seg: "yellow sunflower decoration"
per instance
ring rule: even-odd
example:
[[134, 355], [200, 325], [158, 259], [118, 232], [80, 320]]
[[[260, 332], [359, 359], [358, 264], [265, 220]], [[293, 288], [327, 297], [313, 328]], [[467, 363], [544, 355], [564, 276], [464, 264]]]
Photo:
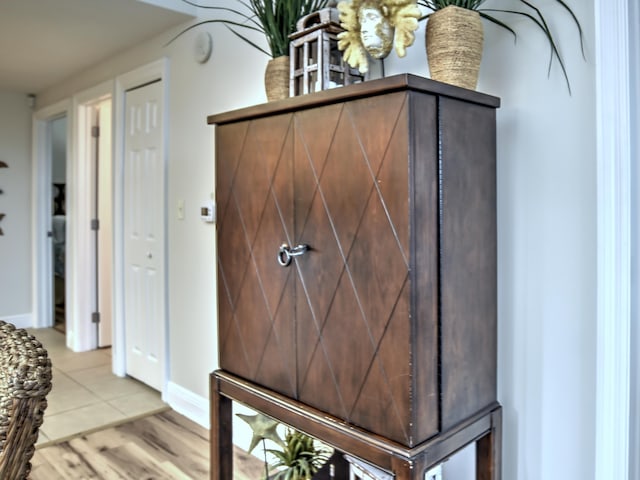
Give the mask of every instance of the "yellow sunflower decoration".
[[343, 58], [351, 67], [356, 68], [363, 73], [368, 72], [368, 62], [367, 53], [376, 59], [385, 58], [394, 46], [399, 57], [404, 57], [406, 53], [406, 47], [411, 46], [415, 38], [414, 32], [418, 27], [418, 19], [422, 16], [415, 0], [352, 0], [349, 2], [343, 1], [338, 4], [341, 26], [346, 30], [338, 35], [338, 48], [344, 52]]

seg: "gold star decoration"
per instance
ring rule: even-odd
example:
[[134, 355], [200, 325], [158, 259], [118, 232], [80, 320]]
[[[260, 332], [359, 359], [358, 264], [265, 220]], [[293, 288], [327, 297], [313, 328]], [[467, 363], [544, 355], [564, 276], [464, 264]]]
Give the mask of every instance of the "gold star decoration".
[[276, 430], [278, 422], [265, 415], [259, 413], [254, 415], [235, 414], [240, 418], [246, 422], [251, 427], [253, 434], [248, 452], [250, 453], [257, 445], [261, 440], [266, 439], [270, 440], [283, 447], [286, 446]]

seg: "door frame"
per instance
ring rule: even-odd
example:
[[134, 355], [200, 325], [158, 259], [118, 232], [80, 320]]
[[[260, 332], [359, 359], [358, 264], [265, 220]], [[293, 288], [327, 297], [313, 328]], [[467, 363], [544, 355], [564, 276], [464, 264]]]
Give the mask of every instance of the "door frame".
[[629, 454], [636, 450], [640, 439], [640, 424], [634, 417], [638, 393], [640, 380], [637, 364], [632, 363], [632, 353], [637, 350], [640, 335], [632, 329], [632, 319], [638, 321], [638, 294], [635, 276], [639, 268], [635, 245], [638, 240], [638, 221], [634, 214], [638, 207], [633, 196], [639, 179], [634, 178], [634, 156], [639, 151], [634, 129], [639, 118], [638, 105], [633, 103], [639, 92], [640, 59], [636, 53], [640, 38], [629, 26], [637, 24], [640, 13], [628, 0], [594, 0], [596, 28], [595, 48], [596, 80], [597, 158], [598, 252], [596, 389], [595, 448], [595, 478], [609, 478], [617, 480], [637, 479], [638, 461]]
[[113, 212], [113, 114], [112, 110], [113, 99], [111, 94], [109, 97], [92, 104], [89, 112], [91, 120], [89, 124], [97, 126], [99, 132], [97, 142], [92, 130], [91, 147], [96, 169], [94, 180], [98, 190], [94, 196], [96, 210], [94, 212], [99, 221], [99, 228], [94, 239], [94, 243], [98, 249], [96, 257], [96, 294], [95, 303], [100, 316], [98, 326], [96, 326], [97, 348], [112, 346], [113, 324], [112, 320], [113, 298], [113, 230], [112, 226]]
[[[162, 82], [163, 161], [164, 165], [163, 185], [164, 191], [164, 205], [157, 205], [164, 215], [163, 224], [163, 235], [166, 240], [168, 223], [167, 210], [168, 191], [167, 187], [168, 145], [168, 59], [163, 58], [117, 77], [115, 83], [115, 91], [113, 108], [115, 121], [114, 136], [115, 141], [114, 154], [114, 250], [114, 332], [112, 356], [114, 374], [121, 376], [126, 375], [125, 297], [124, 292], [125, 265], [124, 212], [124, 175], [126, 110], [125, 105], [126, 91], [158, 80]], [[162, 373], [162, 398], [166, 398], [169, 376], [169, 352], [168, 295], [165, 295], [162, 321], [163, 355], [161, 367]], [[167, 247], [165, 242], [161, 256], [165, 272], [163, 280], [164, 291], [168, 292], [168, 274]]]
[[85, 260], [94, 252], [92, 232], [89, 227], [91, 214], [87, 206], [95, 191], [94, 183], [91, 179], [93, 168], [82, 160], [91, 141], [90, 130], [86, 126], [86, 116], [94, 103], [113, 96], [113, 81], [108, 81], [37, 111], [33, 115], [32, 149], [33, 153], [33, 255], [32, 306], [34, 314], [33, 328], [53, 327], [53, 283], [51, 242], [47, 234], [51, 227], [51, 183], [50, 122], [55, 119], [67, 115], [66, 194], [66, 291], [65, 296], [67, 329], [66, 346], [74, 351], [85, 351], [97, 348], [97, 339], [94, 325], [89, 321], [94, 309], [91, 292], [87, 292], [87, 286], [91, 286], [95, 280], [95, 266]]
[[[70, 171], [67, 175], [68, 181], [68, 205], [72, 206], [67, 229], [72, 244], [67, 259], [68, 287], [70, 291], [68, 295], [69, 305], [67, 316], [67, 346], [75, 351], [84, 351], [96, 349], [98, 345], [96, 326], [91, 322], [92, 314], [96, 308], [95, 290], [97, 255], [95, 248], [95, 233], [90, 227], [94, 214], [93, 207], [96, 193], [95, 180], [95, 165], [85, 160], [91, 156], [93, 139], [90, 132], [93, 121], [91, 114], [96, 104], [113, 97], [113, 81], [107, 81], [72, 96], [74, 121], [72, 131], [74, 151]], [[86, 258], [95, 260], [87, 263]]]
[[[70, 99], [66, 99], [34, 112], [32, 122], [32, 233], [33, 237], [32, 248], [32, 309], [33, 315], [32, 326], [38, 328], [53, 327], [53, 289], [52, 244], [48, 234], [52, 227], [51, 222], [52, 187], [50, 122], [63, 116], [67, 116], [67, 147], [66, 151], [67, 183], [69, 178], [69, 167], [73, 153], [72, 131], [73, 127], [72, 104]], [[68, 210], [70, 206], [67, 199], [66, 204]]]

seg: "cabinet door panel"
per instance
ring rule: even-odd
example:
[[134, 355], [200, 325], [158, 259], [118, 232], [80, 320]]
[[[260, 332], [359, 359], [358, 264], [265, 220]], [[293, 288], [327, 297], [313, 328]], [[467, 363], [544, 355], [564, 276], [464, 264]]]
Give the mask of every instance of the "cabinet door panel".
[[[313, 116], [297, 115], [295, 143], [296, 233], [298, 242], [312, 245], [312, 251], [296, 261], [305, 298], [298, 299], [297, 326], [299, 373], [299, 400], [367, 429], [404, 443], [408, 442], [411, 410], [409, 397], [411, 377], [410, 364], [408, 262], [408, 135], [406, 93], [383, 96], [342, 103], [339, 117], [335, 115], [336, 107], [331, 107], [331, 115], [318, 113], [326, 108], [313, 109]], [[315, 130], [332, 140], [316, 152], [301, 132], [311, 129], [306, 123], [318, 116], [334, 121], [315, 125]], [[297, 191], [314, 193], [309, 205], [297, 203], [306, 199]], [[384, 342], [385, 358], [376, 356]], [[391, 346], [388, 341], [402, 342]], [[304, 308], [309, 315], [299, 314]], [[391, 350], [398, 357], [387, 355]]]
[[272, 118], [255, 120], [238, 125], [232, 124], [219, 127], [218, 138], [227, 138], [226, 129], [231, 129], [233, 134], [244, 130], [244, 136], [234, 135], [236, 142], [222, 141], [217, 146], [217, 177], [224, 179], [224, 187], [217, 193], [224, 207], [218, 226], [219, 297], [225, 297], [226, 304], [219, 312], [220, 338], [220, 362], [222, 368], [257, 383], [268, 382], [267, 386], [288, 395], [295, 395], [295, 364], [291, 360], [294, 350], [292, 270], [278, 266], [277, 255], [280, 244], [291, 242], [293, 230], [293, 185], [285, 178], [292, 173], [292, 115], [281, 115]]

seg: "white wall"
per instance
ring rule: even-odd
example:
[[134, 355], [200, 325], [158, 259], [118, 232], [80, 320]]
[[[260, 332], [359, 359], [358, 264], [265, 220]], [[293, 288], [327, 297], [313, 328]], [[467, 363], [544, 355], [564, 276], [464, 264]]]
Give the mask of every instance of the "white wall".
[[499, 398], [505, 406], [504, 458], [504, 478], [525, 479], [587, 479], [593, 476], [595, 449], [596, 266], [596, 162], [594, 32], [593, 1], [572, 1], [572, 5], [585, 29], [587, 62], [579, 56], [576, 31], [565, 14], [553, 23], [563, 50], [574, 93], [568, 96], [558, 68], [553, 68], [550, 80], [546, 78], [546, 52], [539, 42], [533, 42], [531, 28], [519, 36], [516, 48], [503, 36], [499, 44], [495, 36], [489, 40], [492, 50], [484, 65], [491, 74], [484, 76], [487, 87], [499, 92], [504, 102], [498, 118], [499, 278]]
[[[189, 392], [195, 395], [195, 402], [208, 398], [208, 375], [217, 365], [216, 334], [215, 225], [202, 222], [199, 215], [199, 205], [212, 198], [214, 191], [214, 156], [213, 128], [206, 123], [207, 115], [266, 101], [262, 77], [268, 58], [236, 39], [221, 25], [208, 24], [184, 35], [165, 48], [166, 43], [179, 29], [150, 40], [63, 83], [38, 94], [39, 109], [165, 56], [169, 59], [169, 94], [168, 119], [170, 132], [168, 143], [169, 178], [168, 183], [168, 245], [170, 364], [170, 379], [178, 395]], [[213, 53], [209, 62], [203, 65], [196, 62], [192, 53], [196, 31], [209, 30], [214, 37]], [[185, 204], [185, 218], [178, 220], [177, 209], [179, 200]]]
[[[639, 278], [640, 272], [640, 256], [637, 248], [632, 248], [632, 258], [631, 273], [632, 277], [631, 296], [631, 332], [632, 336], [631, 351], [631, 384], [630, 413], [632, 420], [630, 427], [631, 434], [629, 452], [636, 452], [640, 451], [640, 352], [638, 348], [640, 341], [640, 286]], [[640, 21], [640, 7], [637, 2], [630, 2], [630, 21], [629, 28], [631, 36], [630, 43], [630, 54], [635, 58], [635, 65], [632, 65], [631, 94], [631, 124], [631, 130], [637, 132], [640, 127], [640, 32], [637, 27]], [[633, 137], [631, 148], [631, 157], [637, 159], [632, 164], [632, 182], [631, 186], [632, 202], [631, 218], [636, 220], [632, 222], [632, 230], [631, 235], [632, 245], [638, 245], [640, 238], [640, 195], [637, 190], [640, 185], [640, 166], [637, 161], [640, 157], [640, 143], [637, 137]], [[640, 478], [640, 456], [631, 454], [629, 459], [630, 465], [630, 479]]]
[[31, 162], [30, 158], [31, 142], [31, 110], [27, 102], [27, 96], [23, 94], [0, 92], [0, 159], [10, 166], [0, 170], [0, 188], [4, 193], [0, 195], [0, 212], [7, 215], [0, 223], [5, 236], [0, 236], [0, 318], [14, 322], [22, 326], [30, 318], [31, 302], [30, 294], [31, 282], [31, 257], [30, 242], [31, 216]]
[[[244, 44], [238, 44], [223, 26], [202, 26], [215, 34], [212, 58], [204, 65], [197, 64], [191, 53], [195, 32], [190, 32], [171, 45], [170, 103], [169, 184], [169, 277], [170, 300], [172, 377], [180, 380], [181, 384], [206, 396], [208, 385], [207, 373], [217, 366], [216, 334], [215, 225], [202, 222], [200, 218], [200, 205], [214, 197], [214, 128], [206, 124], [206, 117], [210, 114], [266, 101], [262, 77], [267, 58]], [[194, 369], [194, 352], [203, 352], [209, 360], [207, 364]], [[185, 219], [180, 221], [177, 216], [178, 201], [185, 201]]]
[[[593, 0], [569, 1], [584, 26], [587, 44], [587, 62], [581, 60], [575, 29], [551, 0], [538, 2], [550, 8], [552, 25], [562, 47], [572, 83], [573, 95], [569, 96], [557, 66], [547, 79], [547, 50], [543, 38], [526, 23], [516, 22], [520, 37], [516, 46], [509, 34], [487, 25], [485, 52], [478, 89], [502, 97], [502, 107], [498, 112], [499, 342], [499, 398], [504, 407], [504, 478], [509, 480], [592, 479], [594, 451], [595, 388], [596, 182], [593, 41]], [[213, 57], [206, 65], [198, 65], [191, 57], [193, 35], [187, 34], [167, 48], [161, 47], [168, 37], [157, 38], [39, 95], [39, 108], [167, 54], [170, 60], [169, 141], [169, 294], [171, 381], [197, 396], [208, 397], [208, 373], [216, 366], [215, 331], [215, 271], [214, 226], [200, 222], [197, 207], [213, 193], [213, 130], [205, 124], [206, 115], [265, 101], [262, 80], [266, 58], [247, 47], [219, 25], [202, 26], [214, 35]], [[406, 59], [389, 58], [386, 62], [387, 74], [407, 72], [428, 76], [422, 28]], [[184, 199], [186, 219], [177, 220], [177, 204]], [[447, 480], [462, 480], [451, 475]]]
[[[569, 96], [557, 62], [547, 79], [548, 50], [543, 37], [528, 21], [509, 21], [518, 31], [517, 45], [509, 34], [485, 22], [485, 46], [478, 90], [501, 97], [502, 105], [498, 112], [498, 204], [499, 332], [499, 399], [504, 409], [503, 478], [511, 480], [593, 479], [595, 419], [596, 291], [596, 165], [594, 31], [593, 0], [569, 1], [584, 28], [587, 61], [582, 61], [576, 29], [554, 0], [538, 1], [557, 37], [569, 73], [573, 94]], [[404, 61], [387, 60], [386, 71], [390, 73], [405, 71], [425, 75], [423, 40], [421, 36]], [[472, 477], [454, 474], [446, 480], [460, 480]], [[509, 5], [508, 1], [496, 1], [486, 6]]]

